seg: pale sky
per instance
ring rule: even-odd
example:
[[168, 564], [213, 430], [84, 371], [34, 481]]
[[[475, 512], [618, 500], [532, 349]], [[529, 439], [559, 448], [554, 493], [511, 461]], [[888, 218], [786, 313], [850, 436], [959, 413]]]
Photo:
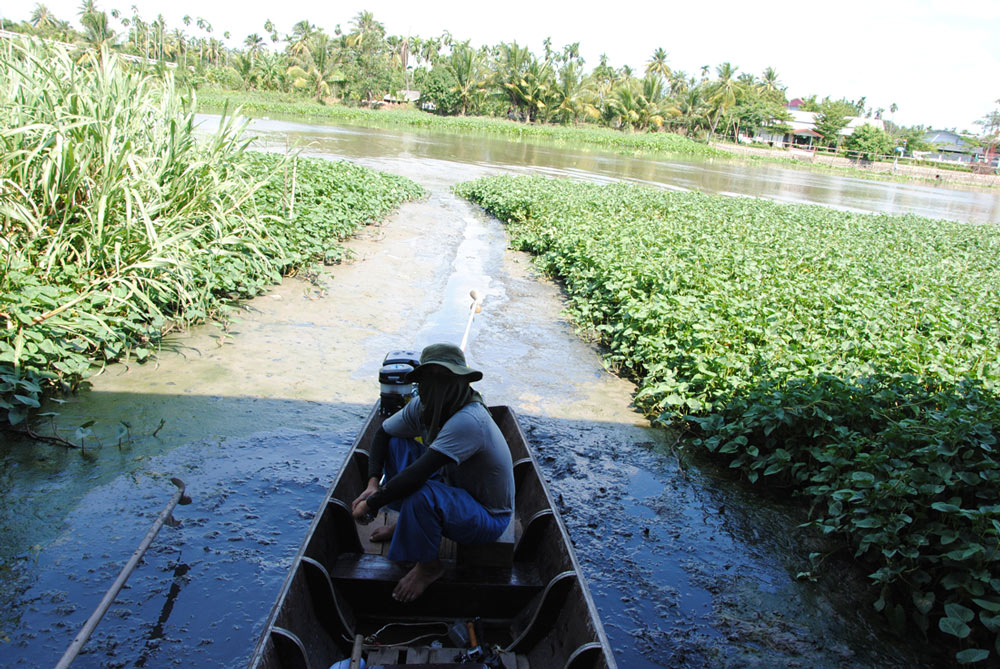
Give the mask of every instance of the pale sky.
[[[264, 36], [263, 23], [270, 18], [283, 36], [298, 20], [307, 19], [331, 33], [338, 23], [346, 29], [361, 10], [371, 11], [391, 35], [440, 36], [445, 30], [458, 40], [468, 39], [476, 46], [514, 40], [541, 55], [543, 39], [551, 37], [554, 48], [578, 41], [589, 71], [604, 52], [614, 68], [629, 64], [639, 75], [657, 46], [668, 51], [670, 67], [698, 76], [703, 65], [710, 65], [713, 77], [717, 65], [728, 60], [741, 71], [760, 75], [767, 66], [774, 67], [790, 98], [814, 94], [855, 100], [866, 95], [868, 106], [887, 109], [884, 117], [904, 125], [920, 124], [980, 132], [975, 122], [996, 108], [1000, 92], [1000, 0], [849, 0], [822, 2], [776, 0], [757, 3], [742, 0], [633, 2], [629, 3], [499, 2], [388, 0], [313, 2], [294, 0], [264, 3], [229, 0], [117, 0], [96, 0], [99, 10], [117, 8], [130, 15], [133, 3], [147, 22], [162, 12], [170, 28], [183, 28], [181, 18], [186, 14], [208, 20], [216, 37], [229, 30], [236, 46], [252, 31]], [[13, 20], [29, 19], [35, 0], [3, 0], [0, 15]], [[44, 3], [56, 16], [78, 25], [79, 0], [50, 0]], [[887, 111], [893, 102], [900, 108], [894, 117]]]

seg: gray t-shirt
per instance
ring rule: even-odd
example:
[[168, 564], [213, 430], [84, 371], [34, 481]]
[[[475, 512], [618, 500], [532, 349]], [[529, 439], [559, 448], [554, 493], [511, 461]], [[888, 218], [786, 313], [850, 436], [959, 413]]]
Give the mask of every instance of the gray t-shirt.
[[[483, 404], [471, 401], [445, 422], [434, 441], [429, 447], [452, 459], [454, 463], [444, 467], [442, 471], [447, 483], [465, 490], [492, 514], [504, 514], [513, 511], [514, 495], [513, 467], [510, 452], [502, 433]], [[419, 397], [412, 400], [401, 410], [386, 419], [383, 424], [384, 431], [393, 436], [426, 439], [426, 431], [420, 420], [421, 403]]]

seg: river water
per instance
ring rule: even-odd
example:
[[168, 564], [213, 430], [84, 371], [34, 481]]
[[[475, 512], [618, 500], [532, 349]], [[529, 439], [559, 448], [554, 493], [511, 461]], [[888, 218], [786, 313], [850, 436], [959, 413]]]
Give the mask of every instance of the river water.
[[602, 181], [621, 179], [656, 185], [817, 203], [865, 211], [908, 212], [980, 223], [998, 221], [997, 195], [869, 181], [757, 165], [633, 158], [602, 152], [467, 136], [322, 126], [261, 119], [250, 127], [264, 151], [300, 146], [306, 154], [350, 161], [410, 177], [430, 191], [426, 199], [406, 205], [384, 225], [372, 226], [351, 243], [356, 260], [287, 281], [244, 306], [227, 330], [210, 325], [168, 339], [156, 363], [116, 365], [93, 379], [89, 389], [50, 406], [59, 416], [36, 430], [53, 430], [86, 446], [80, 451], [14, 439], [0, 445], [3, 467], [0, 476], [0, 666], [53, 666], [173, 492], [169, 477], [183, 478], [194, 503], [174, 510], [180, 526], [164, 528], [80, 656], [75, 666], [242, 666], [247, 661], [290, 563], [327, 487], [377, 394], [377, 370], [385, 352], [462, 339], [473, 289], [485, 297], [483, 313], [472, 323], [469, 362], [485, 372], [479, 387], [489, 403], [510, 404], [518, 413], [558, 500], [620, 667], [814, 666], [845, 667], [934, 665], [933, 651], [915, 639], [897, 637], [870, 613], [864, 575], [836, 562], [816, 581], [795, 578], [806, 569], [814, 538], [799, 529], [797, 511], [764, 499], [675, 451], [677, 436], [651, 428], [629, 407], [633, 386], [603, 369], [597, 347], [580, 339], [561, 313], [560, 289], [535, 272], [528, 257], [507, 249], [503, 225], [452, 194], [453, 184], [492, 173], [534, 173]]

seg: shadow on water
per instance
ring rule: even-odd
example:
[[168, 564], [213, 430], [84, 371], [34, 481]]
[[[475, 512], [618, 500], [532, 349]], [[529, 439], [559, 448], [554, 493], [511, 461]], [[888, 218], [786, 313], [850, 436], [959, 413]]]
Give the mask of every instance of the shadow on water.
[[[77, 666], [161, 666], [177, 663], [205, 666], [236, 666], [246, 660], [311, 519], [370, 407], [241, 397], [214, 397], [93, 393], [88, 402], [121, 409], [123, 417], [137, 403], [158, 408], [150, 413], [183, 418], [155, 438], [140, 415], [132, 440], [118, 446], [108, 438], [116, 433], [114, 420], [93, 425], [93, 445], [85, 452], [64, 450], [50, 444], [9, 441], [3, 451], [5, 477], [0, 492], [6, 501], [2, 510], [3, 600], [9, 604], [0, 615], [0, 633], [10, 640], [0, 644], [0, 666], [52, 666], [62, 654], [173, 493], [169, 478], [176, 475], [185, 482], [193, 504], [174, 509], [179, 528], [164, 527], [86, 646]], [[216, 436], [189, 441], [183, 430]]]
[[[4, 447], [3, 499], [17, 502], [2, 509], [4, 579], [0, 666], [51, 666], [58, 660], [173, 492], [169, 477], [183, 478], [194, 503], [174, 510], [180, 527], [163, 529], [79, 658], [76, 666], [241, 666], [247, 661], [294, 554], [371, 405], [182, 395], [143, 395], [93, 392], [87, 403], [116, 410], [136, 421], [132, 440], [117, 446], [113, 419], [93, 425], [95, 445], [85, 453], [18, 441]], [[660, 443], [637, 441], [615, 423], [521, 414], [521, 420], [568, 527], [620, 666], [919, 666], [919, 654], [885, 643], [885, 631], [857, 620], [856, 600], [832, 598], [789, 575], [801, 569], [794, 550], [775, 542], [794, 544], [795, 520], [784, 509], [767, 507], [726, 483], [717, 487], [701, 469], [685, 469]], [[152, 437], [159, 415], [168, 417], [167, 427]], [[212, 436], [189, 439], [188, 433]]]

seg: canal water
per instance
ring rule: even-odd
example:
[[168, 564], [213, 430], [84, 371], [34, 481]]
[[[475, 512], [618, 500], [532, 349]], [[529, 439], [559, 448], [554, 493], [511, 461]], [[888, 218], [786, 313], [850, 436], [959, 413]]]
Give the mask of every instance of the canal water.
[[92, 379], [89, 389], [50, 406], [59, 416], [35, 427], [84, 443], [82, 451], [15, 439], [0, 445], [0, 602], [0, 666], [53, 666], [173, 493], [170, 477], [182, 478], [194, 502], [174, 510], [179, 526], [164, 528], [76, 663], [80, 667], [241, 666], [246, 663], [305, 531], [377, 393], [377, 370], [386, 352], [462, 339], [473, 290], [484, 296], [484, 309], [472, 324], [469, 363], [485, 372], [479, 388], [489, 403], [511, 405], [519, 416], [560, 507], [620, 667], [933, 666], [936, 658], [919, 640], [897, 637], [871, 613], [865, 575], [835, 562], [816, 581], [796, 578], [817, 546], [796, 511], [733, 483], [723, 474], [677, 453], [678, 436], [651, 428], [629, 405], [634, 386], [604, 370], [597, 347], [581, 339], [563, 316], [560, 289], [535, 271], [528, 256], [508, 250], [502, 224], [452, 194], [452, 185], [487, 174], [532, 173], [602, 181], [621, 179], [667, 187], [812, 202], [850, 209], [915, 213], [981, 223], [997, 221], [997, 196], [902, 184], [888, 184], [756, 165], [652, 159], [479, 137], [309, 125], [261, 119], [250, 127], [263, 151], [299, 147], [307, 155], [347, 160], [410, 177], [430, 193], [352, 241], [354, 261], [288, 280], [242, 307], [227, 329], [209, 325], [169, 338], [155, 363], [115, 365]]

